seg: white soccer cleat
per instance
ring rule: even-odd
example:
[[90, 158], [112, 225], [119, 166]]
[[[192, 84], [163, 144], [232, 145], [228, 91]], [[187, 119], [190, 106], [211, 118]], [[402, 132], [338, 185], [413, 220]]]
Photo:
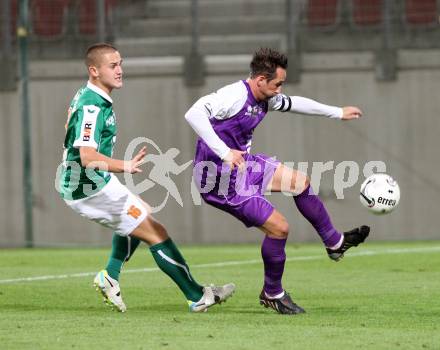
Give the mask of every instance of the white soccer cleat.
[[235, 290], [235, 285], [232, 283], [221, 286], [216, 286], [212, 284], [203, 288], [204, 293], [201, 299], [196, 302], [188, 301], [189, 308], [191, 312], [206, 312], [208, 308], [216, 304], [220, 304], [225, 301], [230, 297], [231, 297]]
[[103, 297], [106, 304], [117, 310], [121, 312], [126, 312], [126, 306], [123, 302], [118, 281], [114, 279], [109, 276], [107, 270], [101, 270], [95, 277], [94, 281], [94, 285], [96, 289]]

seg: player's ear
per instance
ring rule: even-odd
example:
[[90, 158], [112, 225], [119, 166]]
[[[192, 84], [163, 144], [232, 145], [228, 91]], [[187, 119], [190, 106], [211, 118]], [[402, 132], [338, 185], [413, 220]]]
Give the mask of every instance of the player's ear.
[[95, 68], [97, 67], [92, 65], [88, 67], [88, 71], [90, 76], [93, 78], [97, 79], [99, 77], [99, 73], [97, 68]]
[[258, 76], [257, 76], [256, 80], [258, 88], [259, 87], [260, 87], [265, 79], [266, 79], [265, 76], [261, 75], [260, 75]]

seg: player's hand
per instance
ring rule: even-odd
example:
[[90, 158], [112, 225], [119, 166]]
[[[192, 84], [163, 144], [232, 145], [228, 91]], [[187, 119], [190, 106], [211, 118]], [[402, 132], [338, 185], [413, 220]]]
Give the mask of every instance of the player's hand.
[[126, 161], [124, 166], [125, 170], [125, 172], [127, 172], [131, 174], [136, 173], [141, 173], [143, 169], [140, 169], [140, 166], [145, 163], [144, 162], [145, 155], [147, 154], [147, 148], [145, 145], [134, 157], [131, 161]]
[[231, 169], [232, 171], [236, 166], [240, 169], [242, 169], [245, 165], [245, 160], [242, 156], [247, 152], [233, 149], [232, 148], [223, 160]]
[[362, 112], [359, 108], [351, 106], [345, 106], [347, 107], [343, 107], [343, 113], [342, 120], [346, 120], [357, 119], [361, 117], [362, 116]]

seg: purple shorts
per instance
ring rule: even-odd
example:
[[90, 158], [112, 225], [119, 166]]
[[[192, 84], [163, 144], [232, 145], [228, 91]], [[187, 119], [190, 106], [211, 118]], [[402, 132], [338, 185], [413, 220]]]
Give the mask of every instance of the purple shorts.
[[217, 208], [229, 213], [241, 221], [248, 227], [259, 227], [263, 225], [274, 210], [273, 206], [264, 196], [265, 191], [270, 183], [275, 172], [280, 162], [263, 154], [245, 154], [246, 165], [246, 169], [242, 171], [235, 169], [231, 172], [227, 169], [225, 165], [217, 164], [215, 168], [196, 166], [194, 173], [196, 184], [205, 202]]

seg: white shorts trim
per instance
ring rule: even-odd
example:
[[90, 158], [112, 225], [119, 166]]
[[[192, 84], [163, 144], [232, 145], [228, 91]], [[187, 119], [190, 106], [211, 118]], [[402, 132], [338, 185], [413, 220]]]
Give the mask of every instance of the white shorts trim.
[[117, 177], [111, 174], [111, 179], [101, 190], [89, 197], [76, 200], [65, 200], [66, 204], [82, 216], [87, 218], [111, 229], [121, 236], [127, 236], [133, 232], [135, 228], [139, 226], [142, 221], [147, 217], [148, 213], [141, 200], [120, 183]]

